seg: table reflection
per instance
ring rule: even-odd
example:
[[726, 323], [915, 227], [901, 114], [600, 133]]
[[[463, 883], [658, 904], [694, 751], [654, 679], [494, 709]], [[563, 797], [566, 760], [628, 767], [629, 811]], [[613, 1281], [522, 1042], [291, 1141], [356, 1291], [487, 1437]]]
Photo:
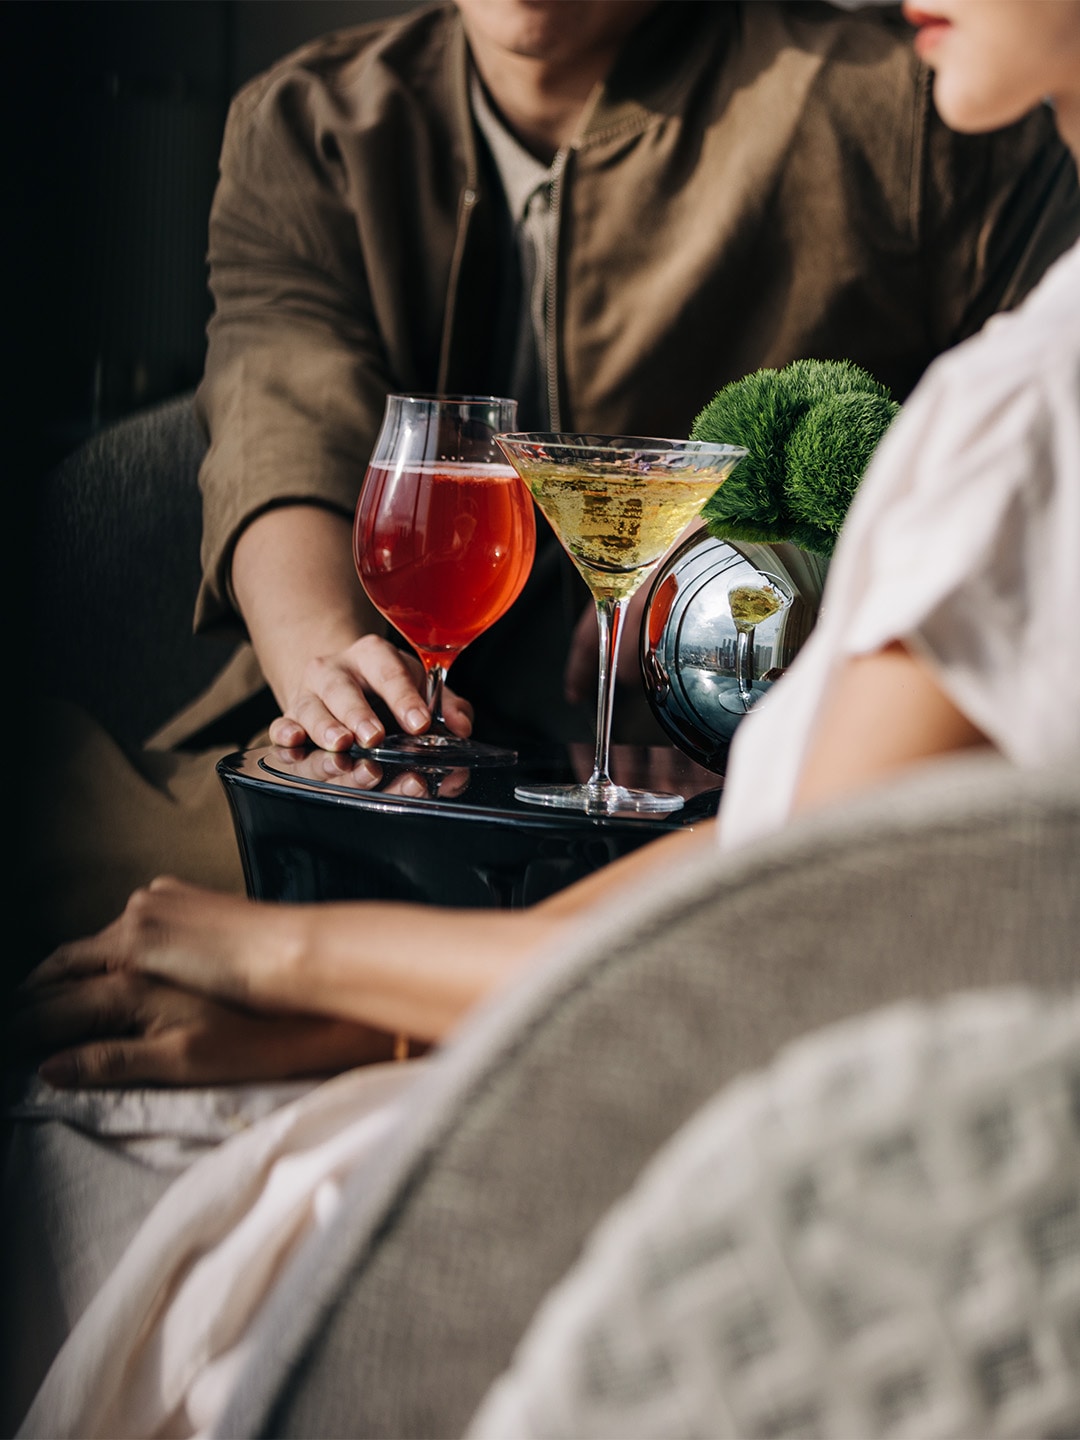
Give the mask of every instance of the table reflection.
[[394, 764], [380, 761], [362, 751], [331, 752], [305, 748], [270, 747], [266, 754], [266, 768], [294, 779], [338, 786], [359, 792], [371, 792], [417, 799], [451, 799], [463, 794], [469, 785], [472, 771], [467, 767], [443, 767], [434, 765]]
[[548, 810], [516, 800], [513, 788], [522, 779], [567, 780], [590, 771], [593, 749], [587, 745], [522, 747], [518, 763], [503, 767], [449, 768], [380, 761], [360, 750], [333, 753], [310, 748], [267, 747], [226, 756], [217, 767], [231, 807], [249, 895], [259, 899], [293, 901], [348, 899], [400, 900], [449, 906], [518, 907], [530, 905], [670, 830], [691, 825], [716, 813], [720, 779], [672, 747], [613, 747], [612, 774], [628, 783], [663, 784], [687, 797], [683, 808], [671, 815], [647, 817], [590, 817], [581, 812]]

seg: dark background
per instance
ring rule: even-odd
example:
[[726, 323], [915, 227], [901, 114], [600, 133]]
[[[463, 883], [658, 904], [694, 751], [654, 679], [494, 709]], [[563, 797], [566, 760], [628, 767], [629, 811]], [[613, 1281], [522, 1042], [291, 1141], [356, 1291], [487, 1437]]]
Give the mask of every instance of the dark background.
[[0, 465], [4, 546], [0, 664], [7, 704], [0, 800], [16, 854], [2, 865], [7, 943], [20, 949], [28, 877], [22, 831], [35, 803], [36, 778], [50, 764], [43, 723], [50, 713], [38, 677], [63, 663], [63, 650], [48, 656], [41, 611], [63, 612], [71, 597], [58, 585], [54, 604], [42, 604], [42, 574], [63, 567], [63, 555], [40, 559], [49, 542], [35, 502], [49, 469], [98, 429], [139, 409], [194, 387], [202, 371], [209, 306], [205, 257], [208, 216], [228, 101], [240, 85], [291, 49], [318, 34], [410, 10], [417, 0], [9, 0], [0, 7], [0, 249], [3, 259], [0, 305], [3, 363], [0, 373]]
[[14, 418], [20, 431], [33, 426], [28, 459], [49, 464], [102, 424], [194, 385], [201, 371], [209, 306], [205, 265], [206, 228], [227, 104], [239, 85], [314, 35], [411, 9], [416, 0], [9, 0], [0, 13], [8, 118], [4, 129], [13, 183], [14, 251], [7, 270], [20, 326], [12, 351], [20, 402]]

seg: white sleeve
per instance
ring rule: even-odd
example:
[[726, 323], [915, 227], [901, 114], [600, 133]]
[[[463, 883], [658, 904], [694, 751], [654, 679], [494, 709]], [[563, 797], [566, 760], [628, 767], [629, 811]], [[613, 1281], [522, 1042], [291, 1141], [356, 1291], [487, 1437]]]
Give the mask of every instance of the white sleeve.
[[1032, 767], [1080, 761], [1080, 251], [1077, 246], [1020, 311], [996, 318], [977, 336], [936, 361], [881, 442], [847, 517], [830, 569], [817, 626], [789, 671], [738, 729], [729, 759], [719, 830], [721, 847], [730, 848], [781, 827], [789, 815], [806, 749], [837, 669], [850, 656], [874, 653], [897, 639], [907, 643], [931, 665], [945, 693], [1012, 763]]
[[1034, 373], [1004, 381], [1000, 369], [981, 398], [971, 393], [992, 375], [984, 366], [956, 367], [903, 422], [875, 477], [888, 493], [874, 508], [872, 530], [863, 525], [863, 594], [856, 583], [842, 651], [849, 654], [869, 653], [898, 638], [906, 641], [929, 662], [953, 703], [1007, 756], [1018, 764], [1051, 764], [1080, 756], [1080, 365], [1059, 365], [1060, 352]]

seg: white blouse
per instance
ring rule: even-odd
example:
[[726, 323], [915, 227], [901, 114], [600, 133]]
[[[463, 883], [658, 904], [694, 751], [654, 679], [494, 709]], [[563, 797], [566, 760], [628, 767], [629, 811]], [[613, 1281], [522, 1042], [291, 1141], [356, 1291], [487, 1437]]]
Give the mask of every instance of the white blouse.
[[740, 726], [734, 739], [720, 813], [720, 844], [727, 849], [779, 829], [790, 814], [801, 764], [833, 676], [842, 661], [903, 640], [929, 664], [952, 701], [1012, 763], [1029, 768], [1080, 760], [1080, 243], [1060, 258], [1018, 311], [994, 318], [979, 334], [934, 362], [880, 444], [849, 513], [830, 568], [817, 627], [784, 678]]

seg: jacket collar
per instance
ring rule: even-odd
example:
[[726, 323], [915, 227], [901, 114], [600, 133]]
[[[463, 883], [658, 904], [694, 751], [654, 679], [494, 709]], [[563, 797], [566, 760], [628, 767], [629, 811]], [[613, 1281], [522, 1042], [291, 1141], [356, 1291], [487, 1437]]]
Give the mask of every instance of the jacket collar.
[[[717, 49], [738, 31], [741, 0], [660, 0], [656, 8], [629, 38], [608, 78], [597, 87], [584, 112], [573, 148], [582, 149], [622, 135], [641, 133], [662, 116], [681, 112], [683, 97], [704, 68], [716, 63]], [[466, 183], [475, 185], [478, 171], [469, 94], [470, 57], [461, 17], [455, 14], [448, 42], [449, 71], [457, 133], [464, 137]]]
[[685, 96], [704, 68], [716, 65], [718, 52], [738, 30], [741, 6], [738, 0], [663, 0], [629, 38], [607, 79], [599, 85], [584, 115], [574, 147], [580, 150], [616, 137], [643, 132], [659, 118], [683, 113]]

